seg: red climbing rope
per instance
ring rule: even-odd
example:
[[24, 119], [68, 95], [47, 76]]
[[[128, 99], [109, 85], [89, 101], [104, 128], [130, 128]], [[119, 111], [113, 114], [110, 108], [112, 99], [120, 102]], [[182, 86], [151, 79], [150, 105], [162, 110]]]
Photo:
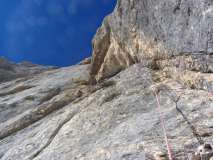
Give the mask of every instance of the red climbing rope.
[[165, 142], [166, 142], [167, 150], [169, 158], [169, 160], [173, 160], [172, 151], [168, 138], [165, 126], [165, 124], [161, 110], [161, 109], [158, 96], [155, 91], [154, 93], [156, 97], [158, 109], [160, 119], [161, 123], [161, 126], [163, 130], [164, 134]]

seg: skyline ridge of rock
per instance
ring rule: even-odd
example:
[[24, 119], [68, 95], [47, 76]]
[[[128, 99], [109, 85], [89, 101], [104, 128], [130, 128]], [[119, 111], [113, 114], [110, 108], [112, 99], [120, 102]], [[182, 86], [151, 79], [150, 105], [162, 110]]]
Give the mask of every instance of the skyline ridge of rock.
[[1, 83], [12, 80], [18, 78], [24, 77], [31, 76], [35, 74], [36, 74], [49, 70], [54, 69], [57, 67], [49, 66], [45, 66], [34, 64], [28, 61], [24, 61], [17, 63], [10, 61], [6, 58], [4, 57], [0, 57], [0, 83]]

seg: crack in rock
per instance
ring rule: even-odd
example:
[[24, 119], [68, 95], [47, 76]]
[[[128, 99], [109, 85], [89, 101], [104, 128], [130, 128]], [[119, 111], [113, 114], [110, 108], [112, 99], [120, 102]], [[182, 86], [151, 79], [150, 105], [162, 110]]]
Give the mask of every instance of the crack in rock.
[[55, 111], [62, 108], [67, 105], [74, 101], [77, 97], [75, 95], [73, 96], [66, 96], [59, 100], [53, 103], [53, 102], [49, 104], [47, 103], [41, 105], [37, 108], [33, 110], [29, 113], [25, 115], [19, 119], [14, 122], [0, 126], [0, 131], [1, 129], [0, 135], [0, 139], [3, 139], [11, 135], [16, 132], [25, 128], [38, 121]]
[[29, 160], [33, 160], [34, 159], [48, 147], [52, 142], [59, 132], [63, 126], [71, 120], [79, 111], [75, 111], [71, 113], [70, 113], [64, 121], [60, 124], [58, 126], [52, 134], [45, 145], [33, 155], [29, 158]]
[[176, 98], [174, 97], [172, 97], [167, 94], [170, 98], [175, 104], [176, 109], [181, 115], [185, 121], [188, 125], [191, 130], [193, 135], [197, 140], [200, 145], [204, 144], [204, 141], [201, 136], [198, 132], [194, 125], [191, 123], [187, 117], [183, 112], [178, 106], [178, 102], [180, 101], [181, 96], [177, 96]]

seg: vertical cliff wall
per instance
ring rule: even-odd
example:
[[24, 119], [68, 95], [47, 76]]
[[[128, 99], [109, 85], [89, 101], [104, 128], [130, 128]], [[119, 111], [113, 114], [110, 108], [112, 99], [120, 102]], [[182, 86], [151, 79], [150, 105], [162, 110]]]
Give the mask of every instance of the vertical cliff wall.
[[134, 63], [141, 62], [145, 65], [154, 68], [156, 60], [163, 59], [170, 59], [171, 57], [183, 55], [191, 56], [202, 55], [206, 58], [206, 55], [211, 56], [213, 49], [213, 1], [209, 0], [198, 0], [200, 1], [191, 0], [118, 0], [114, 12], [105, 18], [104, 22], [97, 32], [93, 40], [93, 53], [91, 74], [91, 78], [98, 80], [108, 77], [116, 73]]

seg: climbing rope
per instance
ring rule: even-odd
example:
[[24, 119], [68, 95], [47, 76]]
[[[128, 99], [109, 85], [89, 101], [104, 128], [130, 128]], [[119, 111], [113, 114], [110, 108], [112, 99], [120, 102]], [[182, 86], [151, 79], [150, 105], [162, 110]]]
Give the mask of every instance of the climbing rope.
[[167, 149], [168, 157], [169, 155], [169, 160], [173, 160], [172, 151], [168, 138], [166, 129], [165, 124], [161, 110], [161, 108], [158, 96], [156, 92], [154, 92], [156, 98], [158, 110], [159, 115], [161, 123], [161, 126], [163, 130], [164, 134], [165, 141]]

